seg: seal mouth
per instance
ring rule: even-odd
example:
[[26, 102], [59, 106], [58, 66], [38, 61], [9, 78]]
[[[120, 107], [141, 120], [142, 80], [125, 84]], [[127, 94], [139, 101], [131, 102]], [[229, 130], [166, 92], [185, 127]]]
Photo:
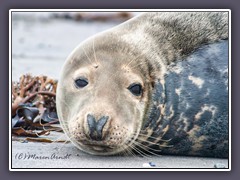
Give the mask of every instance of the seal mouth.
[[109, 152], [107, 151], [111, 150], [115, 148], [104, 145], [99, 145], [93, 144], [95, 145], [91, 144], [84, 144], [86, 145], [90, 148], [94, 150], [94, 151], [105, 152]]
[[90, 142], [92, 143], [88, 142], [83, 142], [84, 145], [90, 148], [95, 151], [102, 152], [107, 152], [112, 150], [116, 148], [116, 147], [106, 145], [100, 142], [96, 142], [98, 141], [94, 142]]

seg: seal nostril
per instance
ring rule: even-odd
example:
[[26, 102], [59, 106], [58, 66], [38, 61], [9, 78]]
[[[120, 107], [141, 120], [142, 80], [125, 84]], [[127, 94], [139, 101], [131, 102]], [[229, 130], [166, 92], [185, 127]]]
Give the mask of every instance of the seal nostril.
[[88, 114], [87, 117], [87, 121], [89, 128], [90, 134], [92, 134], [90, 133], [96, 129], [96, 120], [95, 119], [92, 115]]
[[98, 120], [96, 128], [98, 139], [101, 140], [102, 138], [102, 132], [103, 128], [107, 122], [107, 120], [110, 118], [107, 116], [103, 116], [103, 117], [99, 119], [101, 120]]
[[103, 128], [107, 122], [107, 121], [109, 118], [110, 117], [106, 116], [101, 117], [97, 122], [95, 118], [95, 117], [89, 114], [87, 116], [87, 121], [89, 129], [90, 134], [90, 138], [94, 140], [102, 140], [102, 132]]

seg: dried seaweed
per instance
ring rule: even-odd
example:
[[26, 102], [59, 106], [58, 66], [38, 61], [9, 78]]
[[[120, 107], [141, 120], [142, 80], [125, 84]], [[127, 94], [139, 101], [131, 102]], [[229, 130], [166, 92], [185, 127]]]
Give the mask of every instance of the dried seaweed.
[[37, 142], [52, 143], [68, 143], [71, 141], [59, 140], [53, 140], [45, 138], [28, 138], [30, 137], [26, 138], [26, 141], [31, 142]]
[[34, 137], [38, 137], [42, 135], [47, 135], [51, 132], [47, 131], [43, 130], [44, 131], [39, 132], [31, 130], [26, 130], [21, 127], [16, 127], [18, 128], [13, 128], [12, 130], [12, 134], [19, 136]]
[[[62, 131], [61, 127], [55, 127], [51, 124], [59, 123], [57, 115], [56, 106], [56, 95], [57, 81], [46, 76], [33, 76], [29, 74], [21, 75], [19, 82], [12, 82], [12, 134], [18, 136], [37, 137], [41, 135], [46, 135], [46, 132], [55, 131]], [[38, 130], [43, 130], [39, 133], [35, 132]]]

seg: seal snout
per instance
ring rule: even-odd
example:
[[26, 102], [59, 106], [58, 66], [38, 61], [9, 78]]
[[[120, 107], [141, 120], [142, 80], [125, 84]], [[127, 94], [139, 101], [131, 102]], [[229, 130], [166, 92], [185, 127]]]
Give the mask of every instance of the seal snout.
[[102, 132], [104, 127], [109, 119], [109, 116], [103, 116], [98, 120], [96, 122], [96, 118], [93, 115], [89, 114], [87, 116], [87, 123], [88, 125], [90, 138], [93, 140], [99, 141], [103, 139], [103, 137]]

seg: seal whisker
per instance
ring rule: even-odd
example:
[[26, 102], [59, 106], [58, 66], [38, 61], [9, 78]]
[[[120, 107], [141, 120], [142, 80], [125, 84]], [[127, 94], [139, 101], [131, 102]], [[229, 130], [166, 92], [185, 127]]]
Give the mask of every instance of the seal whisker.
[[128, 155], [126, 151], [122, 148], [120, 146], [121, 151], [120, 151], [119, 155], [126, 156]]
[[[156, 142], [152, 142], [147, 140], [143, 140], [140, 142], [144, 142], [154, 145], [158, 145], [160, 147], [173, 147], [173, 145], [168, 145], [158, 144], [159, 142], [160, 141]], [[138, 140], [142, 140], [140, 139], [138, 138]]]
[[135, 142], [132, 143], [137, 143], [140, 147], [140, 145], [149, 149], [157, 152], [161, 152], [163, 150], [158, 149], [154, 149], [139, 142], [136, 141], [138, 140], [137, 138]]
[[[155, 151], [155, 149], [149, 147], [145, 145], [143, 145], [143, 144], [136, 141], [132, 143], [134, 144], [138, 147], [139, 147], [145, 151], [149, 152], [150, 154], [151, 151], [150, 150], [152, 150]], [[158, 152], [161, 152], [161, 150], [156, 150]], [[149, 150], [148, 150], [146, 149], [151, 149]]]
[[131, 155], [134, 157], [138, 157], [133, 151], [132, 153], [133, 150], [131, 146], [132, 146], [134, 145], [126, 144], [129, 148], [130, 146], [130, 148], [123, 149], [126, 151]]
[[76, 140], [73, 136], [74, 135], [70, 136], [69, 135], [69, 139], [75, 143], [79, 145], [81, 145], [81, 143]]
[[128, 153], [133, 157], [136, 158], [141, 158], [142, 156], [141, 154], [141, 157], [140, 157], [135, 153], [133, 151], [133, 149], [127, 149]]
[[[60, 145], [60, 149], [57, 149], [60, 151], [64, 146], [64, 144], [65, 146], [70, 139], [71, 142], [71, 136], [67, 136], [68, 140], [67, 140], [63, 143]], [[61, 136], [59, 137], [62, 137], [64, 135], [66, 135], [64, 134]], [[58, 137], [57, 141], [59, 139]], [[56, 141], [56, 140], [55, 139], [55, 141]]]
[[89, 64], [95, 67], [93, 64], [91, 60], [87, 54], [83, 46], [82, 49], [84, 52], [87, 58], [87, 60], [91, 63]]
[[142, 146], [142, 144], [134, 142], [133, 142], [136, 146], [151, 154], [155, 156], [162, 157], [162, 156], [151, 151], [146, 149], [146, 148]]
[[129, 156], [130, 155], [134, 157], [139, 157], [135, 155], [130, 149], [126, 149], [125, 153], [126, 152], [127, 152]]
[[[56, 100], [60, 100], [62, 104], [63, 103], [64, 103], [70, 112], [70, 109], [71, 111], [70, 105], [69, 105], [64, 101], [59, 98], [59, 96], [56, 96]], [[57, 87], [60, 88], [62, 87]]]
[[128, 155], [135, 156], [135, 155], [130, 152], [128, 148], [125, 149], [121, 147], [119, 148], [122, 149], [121, 154], [122, 152], [124, 156], [130, 156]]
[[138, 135], [147, 137], [148, 138], [149, 138], [161, 141], [166, 142], [168, 142], [172, 140], [172, 138], [168, 139], [168, 140], [156, 138], [157, 137], [150, 136], [145, 134], [139, 133]]
[[94, 42], [95, 38], [93, 38], [93, 48], [94, 56], [96, 64], [96, 69], [100, 63], [101, 62], [97, 60], [96, 55], [94, 43], [95, 41]]
[[[77, 143], [79, 142], [75, 140], [73, 136], [72, 134], [72, 136], [68, 136], [70, 141], [74, 142], [75, 143], [80, 145], [82, 144]], [[66, 142], [68, 141], [64, 142], [65, 143], [61, 144], [61, 149], [60, 147], [59, 151], [64, 147], [62, 146], [66, 145]]]
[[130, 145], [130, 147], [140, 155], [145, 158], [149, 158], [152, 157], [152, 156], [145, 153], [140, 149], [136, 146]]
[[69, 106], [66, 102], [59, 98], [59, 96], [56, 96], [56, 100], [60, 101], [60, 102], [65, 104], [65, 108], [66, 106], [67, 108], [70, 113], [68, 113], [67, 120], [66, 119], [61, 121], [60, 122], [62, 126], [63, 130], [69, 132], [69, 129], [67, 125], [68, 125], [68, 121], [66, 121], [70, 119], [68, 118], [71, 117], [73, 113], [71, 110], [70, 105]]
[[[148, 157], [150, 156], [145, 153], [135, 145], [138, 145], [133, 142], [135, 141], [131, 141], [131, 144], [128, 144], [128, 145], [131, 149], [132, 150], [134, 151], [143, 157]], [[132, 153], [136, 154], [133, 152], [132, 152]]]

